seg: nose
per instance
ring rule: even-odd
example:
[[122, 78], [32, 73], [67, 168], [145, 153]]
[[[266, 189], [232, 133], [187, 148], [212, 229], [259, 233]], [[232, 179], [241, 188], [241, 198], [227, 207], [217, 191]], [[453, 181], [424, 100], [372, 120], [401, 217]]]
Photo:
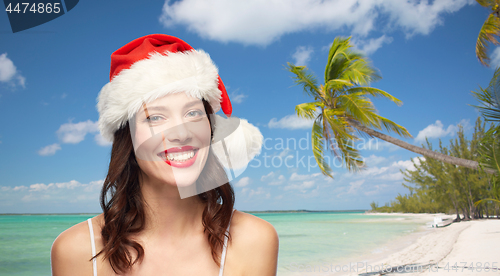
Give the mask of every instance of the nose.
[[192, 134], [186, 122], [180, 122], [174, 126], [169, 128], [162, 133], [165, 133], [165, 137], [169, 142], [176, 143], [183, 143], [188, 142], [192, 139]]

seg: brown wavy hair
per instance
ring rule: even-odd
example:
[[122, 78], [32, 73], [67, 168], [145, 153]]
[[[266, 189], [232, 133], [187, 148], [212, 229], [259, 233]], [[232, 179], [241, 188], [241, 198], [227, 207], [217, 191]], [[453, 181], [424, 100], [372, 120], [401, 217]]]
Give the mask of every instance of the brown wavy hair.
[[[100, 203], [103, 210], [104, 224], [101, 233], [104, 246], [102, 250], [91, 259], [104, 253], [104, 259], [108, 259], [114, 272], [118, 274], [127, 272], [135, 263], [142, 261], [144, 257], [144, 249], [141, 244], [130, 238], [132, 234], [141, 232], [144, 228], [146, 219], [145, 210], [145, 203], [141, 192], [139, 180], [140, 170], [135, 155], [128, 122], [124, 126], [115, 132], [108, 173], [103, 185], [100, 198]], [[225, 184], [197, 195], [205, 205], [202, 217], [202, 223], [204, 227], [204, 232], [208, 233], [208, 241], [210, 245], [213, 259], [218, 266], [220, 266], [220, 252], [222, 248], [232, 213], [235, 198], [233, 189], [229, 183], [226, 173], [215, 155], [209, 150], [206, 164], [197, 181], [197, 185], [203, 186], [212, 182]], [[211, 117], [214, 113], [212, 108], [208, 102], [203, 100], [204, 107], [209, 119], [212, 138], [215, 126]], [[134, 259], [129, 249], [135, 250], [137, 254]]]

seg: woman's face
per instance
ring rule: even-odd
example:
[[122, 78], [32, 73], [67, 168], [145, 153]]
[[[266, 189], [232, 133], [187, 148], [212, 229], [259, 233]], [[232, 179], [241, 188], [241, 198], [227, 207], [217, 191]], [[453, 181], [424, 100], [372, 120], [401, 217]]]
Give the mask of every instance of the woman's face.
[[211, 133], [210, 124], [203, 103], [200, 99], [194, 98], [184, 93], [173, 93], [144, 105], [131, 122], [131, 129], [136, 158], [146, 180], [182, 187], [190, 186], [195, 183], [205, 165], [209, 150], [211, 139]]

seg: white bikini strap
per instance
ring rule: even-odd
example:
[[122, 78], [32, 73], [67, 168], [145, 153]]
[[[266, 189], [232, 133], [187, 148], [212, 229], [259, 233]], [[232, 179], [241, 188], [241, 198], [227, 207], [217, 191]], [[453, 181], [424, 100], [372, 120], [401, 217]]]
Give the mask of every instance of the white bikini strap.
[[[87, 219], [88, 223], [90, 232], [91, 243], [92, 255], [93, 258], [96, 254], [96, 250], [95, 246], [94, 235], [91, 218]], [[92, 259], [93, 265], [93, 275], [96, 276], [97, 276], [97, 267], [96, 258], [94, 258]]]
[[[227, 246], [228, 236], [225, 236], [224, 239], [223, 251], [222, 251], [220, 267], [219, 276], [223, 276], [223, 272], [225, 261]], [[234, 207], [231, 216], [230, 221], [227, 228], [226, 233], [229, 234], [229, 229], [233, 214], [235, 210]]]

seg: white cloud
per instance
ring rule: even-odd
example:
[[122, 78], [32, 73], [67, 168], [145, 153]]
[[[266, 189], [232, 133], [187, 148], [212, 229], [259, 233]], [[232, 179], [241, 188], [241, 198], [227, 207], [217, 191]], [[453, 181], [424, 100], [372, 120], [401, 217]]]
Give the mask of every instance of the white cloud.
[[[293, 172], [289, 179], [289, 183], [282, 189], [286, 191], [289, 190], [297, 190], [303, 194], [313, 187], [317, 183], [324, 185], [332, 182], [330, 178], [325, 176], [320, 173], [306, 174], [302, 175]], [[316, 196], [319, 188], [319, 184], [313, 193], [308, 196]]]
[[[112, 143], [103, 138], [99, 133], [98, 122], [94, 122], [90, 120], [85, 121], [77, 123], [73, 123], [69, 122], [62, 125], [60, 127], [56, 132], [60, 141], [63, 143], [70, 143], [75, 144], [79, 143], [84, 140], [85, 136], [89, 133], [95, 134], [94, 140], [98, 145], [103, 146], [108, 146], [112, 144]], [[56, 143], [51, 145], [50, 145], [43, 148], [38, 151], [38, 154], [43, 156], [54, 155], [56, 151], [61, 150], [60, 144]]]
[[282, 175], [280, 175], [277, 180], [272, 181], [267, 184], [269, 185], [280, 185], [287, 179]]
[[281, 158], [284, 158], [290, 156], [294, 157], [292, 156], [294, 155], [289, 154], [289, 153], [293, 152], [289, 149], [287, 148], [285, 149], [281, 152], [280, 152], [278, 156]]
[[371, 139], [364, 145], [366, 146], [362, 149], [373, 150], [378, 151], [387, 150], [390, 152], [392, 152], [401, 149], [400, 147], [394, 144], [378, 139]]
[[[78, 187], [82, 187], [80, 186], [84, 185], [75, 180], [72, 180], [68, 182], [59, 183], [55, 183], [45, 184], [41, 183], [33, 184], [29, 186], [29, 191], [32, 192], [36, 192], [45, 191], [51, 189], [68, 189], [73, 190]], [[101, 186], [102, 185], [102, 181], [100, 181]]]
[[7, 57], [7, 53], [3, 53], [0, 57], [0, 81], [5, 82], [11, 81], [14, 77], [16, 73], [17, 70], [13, 62], [8, 58]]
[[366, 165], [369, 166], [377, 165], [378, 164], [385, 161], [386, 159], [386, 158], [381, 156], [377, 156], [372, 154], [368, 157], [364, 159]]
[[64, 143], [70, 143], [75, 144], [79, 143], [84, 140], [87, 133], [94, 133], [99, 131], [98, 122], [94, 122], [90, 120], [84, 122], [74, 123], [66, 123], [60, 126], [56, 133], [57, 133], [60, 140]]
[[310, 188], [314, 185], [315, 181], [304, 181], [302, 185], [303, 185], [304, 188]]
[[112, 144], [113, 143], [107, 140], [99, 133], [95, 135], [94, 139], [98, 145], [103, 146], [111, 146]]
[[266, 181], [270, 180], [274, 178], [275, 174], [274, 172], [270, 172], [270, 173], [261, 177], [261, 181], [265, 182]]
[[297, 66], [307, 66], [307, 64], [309, 61], [311, 57], [311, 55], [314, 51], [312, 47], [298, 46], [295, 52], [292, 56], [292, 57], [294, 60], [294, 65]]
[[468, 4], [472, 4], [474, 0], [437, 0], [433, 1], [403, 0], [326, 0], [322, 1], [310, 0], [291, 0], [287, 1], [277, 0], [260, 1], [256, 0], [239, 1], [225, 0], [192, 0], [172, 1], [166, 0], [159, 20], [166, 28], [178, 25], [184, 26], [189, 30], [205, 38], [222, 42], [236, 42], [248, 45], [267, 45], [278, 39], [285, 34], [321, 28], [331, 32], [340, 30], [364, 37], [374, 30], [402, 30], [408, 37], [417, 34], [428, 34], [438, 25], [442, 24], [442, 15], [454, 12]]
[[100, 191], [104, 182], [103, 180], [98, 180], [96, 181], [92, 181], [87, 184], [88, 185], [83, 184], [82, 187], [83, 187], [85, 192], [87, 192]]
[[376, 189], [366, 191], [365, 190], [364, 195], [368, 196], [372, 196], [377, 194], [385, 188], [389, 186], [385, 184], [380, 184], [378, 185], [373, 185], [373, 189], [374, 188]]
[[49, 145], [45, 147], [44, 147], [38, 151], [38, 154], [42, 156], [47, 156], [54, 155], [56, 152], [57, 151], [61, 149], [60, 145], [56, 143], [55, 144]]
[[[458, 130], [458, 124], [456, 125], [449, 125], [445, 130], [444, 126], [440, 120], [437, 120], [435, 124], [432, 124], [420, 131], [415, 139], [415, 141], [420, 143], [425, 142], [426, 137], [430, 139], [444, 137], [450, 135], [448, 136], [453, 136]], [[470, 125], [468, 120], [463, 119], [459, 124], [463, 126], [465, 128], [463, 129], [467, 129], [471, 126]]]
[[19, 74], [16, 77], [16, 78], [18, 81], [19, 85], [23, 87], [24, 89], [25, 87], [26, 78], [23, 76]]
[[229, 96], [231, 103], [234, 103], [241, 104], [248, 95], [246, 95], [242, 93], [238, 93], [238, 89], [234, 91], [233, 91]]
[[30, 185], [30, 192], [34, 192], [47, 190], [51, 188], [55, 187], [54, 183], [51, 183], [47, 185], [42, 183], [36, 183], [38, 184], [34, 184]]
[[321, 173], [316, 173], [308, 175], [301, 175], [296, 173], [292, 173], [291, 178], [290, 176], [290, 181], [301, 181], [309, 179], [315, 178], [322, 175]]
[[273, 172], [270, 172], [269, 174], [262, 176], [260, 180], [263, 182], [268, 182], [268, 185], [281, 185], [287, 179], [282, 175], [277, 176], [277, 173]]
[[393, 38], [385, 35], [382, 35], [381, 37], [374, 39], [370, 39], [367, 41], [357, 39], [352, 41], [355, 46], [356, 44], [356, 48], [363, 52], [367, 55], [371, 55], [372, 54], [380, 48], [381, 48], [384, 43], [389, 44], [393, 41]]
[[491, 61], [490, 59], [490, 63], [491, 67], [495, 69], [500, 66], [500, 47], [496, 47], [492, 52], [490, 55]]
[[275, 118], [273, 118], [269, 121], [268, 126], [270, 128], [291, 129], [293, 130], [296, 129], [311, 129], [314, 121], [306, 119], [300, 118], [296, 115], [288, 115], [278, 120]]
[[21, 75], [12, 61], [7, 57], [7, 53], [4, 53], [0, 55], [0, 82], [10, 83], [11, 84], [15, 86], [15, 85], [19, 85], [23, 87], [24, 89], [25, 85], [25, 77]]
[[54, 184], [59, 188], [63, 188], [74, 189], [77, 187], [81, 186], [81, 185], [78, 181], [74, 180], [70, 180], [72, 181], [62, 183], [58, 183]]
[[93, 181], [86, 184], [81, 183], [75, 180], [68, 181], [70, 182], [52, 183], [46, 184], [42, 183], [38, 183], [27, 186], [22, 185], [14, 187], [4, 186], [0, 186], [0, 213], [4, 211], [5, 206], [11, 206], [17, 212], [27, 212], [31, 213], [46, 212], [72, 212], [77, 211], [73, 208], [79, 208], [77, 212], [86, 211], [88, 212], [99, 211], [98, 205], [99, 195], [104, 180]]
[[[357, 174], [347, 174], [351, 177], [355, 179], [368, 179], [371, 181], [398, 181], [403, 180], [403, 175], [400, 170], [416, 170], [411, 160], [399, 160], [401, 161], [396, 161], [387, 166], [380, 167], [374, 166], [370, 166], [370, 164], [366, 164], [369, 166], [366, 169]], [[425, 160], [424, 156], [413, 158], [418, 165], [420, 163], [420, 159]]]
[[233, 185], [236, 187], [243, 187], [247, 186], [250, 182], [250, 178], [248, 177], [244, 177], [242, 178], [235, 184]]
[[288, 190], [297, 190], [303, 193], [305, 193], [307, 190], [312, 188], [316, 182], [313, 180], [309, 180], [311, 181], [303, 181], [300, 183], [293, 183], [288, 185], [283, 188], [283, 190], [287, 191]]
[[[402, 160], [395, 162], [390, 166], [398, 167], [402, 169], [415, 170], [415, 168], [411, 160]], [[419, 159], [417, 158], [415, 158], [415, 159], [417, 163]]]
[[349, 183], [349, 189], [347, 193], [349, 194], [353, 194], [357, 193], [357, 192], [361, 187], [365, 181], [365, 179], [361, 179], [363, 180], [354, 181]]
[[268, 199], [271, 197], [271, 193], [261, 187], [256, 188], [258, 189], [251, 189], [243, 188], [242, 190], [242, 194], [246, 194], [248, 191], [248, 198], [253, 197], [255, 198], [257, 196], [261, 198]]

